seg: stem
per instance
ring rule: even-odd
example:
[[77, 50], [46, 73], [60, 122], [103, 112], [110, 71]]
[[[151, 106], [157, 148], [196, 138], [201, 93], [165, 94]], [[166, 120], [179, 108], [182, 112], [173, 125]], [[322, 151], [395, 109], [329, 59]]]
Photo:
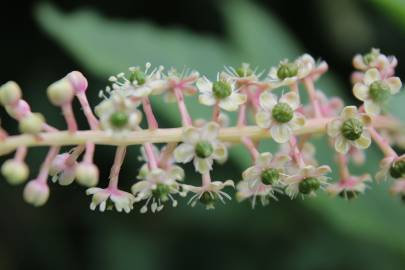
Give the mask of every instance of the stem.
[[174, 93], [177, 101], [179, 110], [182, 120], [183, 127], [184, 126], [192, 126], [192, 121], [187, 109], [186, 105], [185, 105], [183, 93], [182, 94], [181, 90], [177, 87], [174, 88]]
[[45, 184], [47, 180], [49, 174], [49, 170], [52, 163], [52, 162], [58, 153], [59, 153], [60, 147], [56, 146], [50, 148], [46, 157], [42, 165], [39, 173], [37, 179], [37, 181], [41, 182]]
[[27, 154], [27, 147], [25, 146], [21, 146], [19, 148], [18, 146], [14, 159], [15, 160], [19, 162], [23, 162], [24, 161]]
[[202, 185], [203, 187], [207, 187], [211, 182], [211, 177], [209, 172], [202, 175]]
[[305, 163], [303, 159], [302, 155], [299, 149], [297, 144], [297, 140], [295, 136], [292, 136], [290, 139], [289, 143], [291, 148], [291, 154], [296, 163], [298, 164], [300, 168], [301, 168], [305, 167]]
[[74, 163], [78, 158], [84, 150], [84, 146], [82, 145], [77, 145], [79, 146], [75, 147], [69, 157], [66, 159], [65, 164], [68, 166], [72, 166]]
[[214, 105], [212, 115], [212, 121], [219, 123], [219, 119], [220, 111], [219, 103], [218, 102]]
[[249, 152], [251, 156], [253, 161], [255, 161], [259, 155], [259, 152], [251, 139], [247, 137], [243, 137], [241, 140], [244, 145], [245, 145]]
[[172, 154], [175, 149], [177, 145], [177, 143], [168, 143], [164, 149], [161, 153], [158, 164], [160, 168], [167, 168], [169, 165], [171, 157], [172, 159]]
[[87, 142], [85, 147], [86, 149], [84, 156], [83, 161], [87, 163], [93, 163], [93, 160], [95, 148], [95, 144], [91, 142]]
[[316, 94], [316, 91], [313, 80], [311, 77], [308, 77], [303, 80], [303, 81], [309, 97], [311, 103], [314, 109], [315, 114], [315, 118], [321, 118], [322, 116], [320, 105], [319, 101]]
[[350, 173], [347, 166], [347, 160], [346, 156], [342, 154], [338, 154], [337, 156], [337, 160], [339, 168], [340, 178], [341, 178], [340, 181], [342, 182], [350, 178]]
[[240, 127], [241, 127], [245, 126], [246, 122], [246, 104], [242, 104], [239, 109], [238, 116], [237, 126]]
[[146, 116], [149, 128], [150, 129], [156, 129], [158, 128], [158, 124], [153, 112], [149, 98], [147, 96], [143, 98], [142, 97], [142, 102], [144, 111]]
[[78, 127], [77, 128], [77, 123], [73, 112], [72, 105], [70, 102], [69, 103], [62, 105], [62, 111], [65, 118], [65, 120], [67, 123], [69, 132], [74, 133], [77, 131]]
[[387, 157], [398, 157], [397, 153], [395, 152], [389, 144], [386, 139], [381, 136], [374, 127], [370, 126], [368, 129], [370, 133], [372, 138], [376, 143], [380, 149], [384, 154]]
[[[11, 152], [20, 146], [52, 146], [75, 145], [85, 144], [88, 142], [92, 142], [96, 144], [120, 146], [137, 145], [147, 143], [165, 143], [178, 142], [182, 141], [183, 127], [179, 128], [173, 128], [150, 130], [140, 130], [133, 132], [125, 137], [114, 137], [104, 131], [98, 130], [79, 131], [73, 134], [65, 131], [48, 132], [40, 133], [41, 140], [37, 140], [38, 136], [27, 134], [16, 135], [7, 137], [0, 145], [0, 156]], [[244, 127], [229, 127], [220, 129], [218, 139], [225, 142], [232, 142], [239, 143], [241, 137], [249, 137], [255, 141], [272, 137], [268, 131], [257, 126], [246, 126]], [[305, 126], [293, 131], [295, 136], [320, 133], [324, 133], [326, 124], [335, 118], [322, 118], [318, 119], [311, 119], [307, 121]], [[399, 125], [397, 121], [391, 118], [379, 116], [373, 119], [372, 124], [374, 128], [381, 128], [397, 130]]]
[[145, 152], [148, 159], [148, 165], [150, 170], [156, 169], [158, 167], [157, 164], [156, 158], [154, 154], [152, 144], [150, 143], [145, 143], [144, 146]]
[[112, 189], [117, 189], [118, 187], [118, 179], [120, 171], [126, 152], [126, 146], [118, 146], [116, 150], [113, 166], [112, 166], [110, 174], [110, 179], [108, 187]]
[[80, 103], [86, 118], [88, 122], [91, 129], [94, 130], [98, 129], [99, 123], [99, 122], [93, 113], [93, 112], [89, 104], [86, 94], [84, 92], [80, 92], [76, 94], [76, 96]]

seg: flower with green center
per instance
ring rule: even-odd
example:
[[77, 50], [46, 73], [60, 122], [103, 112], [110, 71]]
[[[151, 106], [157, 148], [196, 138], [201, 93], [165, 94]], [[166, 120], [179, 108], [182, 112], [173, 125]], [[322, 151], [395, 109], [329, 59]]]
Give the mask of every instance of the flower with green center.
[[220, 78], [219, 74], [217, 81], [213, 83], [205, 77], [198, 79], [196, 85], [200, 92], [199, 98], [199, 102], [204, 105], [208, 106], [212, 106], [216, 104], [222, 109], [228, 111], [236, 111], [240, 105], [244, 104], [247, 100], [246, 94], [240, 94], [236, 88], [235, 90], [235, 83], [229, 79], [225, 79], [224, 76]]
[[397, 60], [395, 57], [391, 56], [387, 56], [381, 53], [379, 49], [372, 48], [369, 52], [363, 55], [359, 54], [355, 55], [353, 59], [353, 66], [357, 69], [364, 72], [372, 68], [377, 68], [380, 70], [385, 70], [388, 68], [394, 68], [397, 64]]
[[371, 123], [371, 118], [367, 114], [359, 113], [355, 106], [346, 106], [342, 111], [340, 117], [336, 118], [327, 124], [327, 132], [329, 136], [335, 140], [335, 144], [334, 144], [336, 151], [340, 153], [345, 154], [349, 151], [350, 147], [353, 146], [359, 149], [364, 149], [368, 148], [371, 143], [371, 139], [369, 134], [367, 128]]
[[359, 195], [364, 193], [367, 187], [366, 182], [372, 181], [369, 174], [365, 174], [361, 176], [350, 176], [346, 179], [341, 179], [336, 183], [329, 185], [326, 189], [329, 195], [334, 196], [339, 196], [345, 199], [349, 200], [357, 198]]
[[184, 191], [195, 193], [190, 199], [188, 203], [193, 207], [199, 202], [203, 204], [207, 210], [215, 209], [215, 202], [219, 200], [220, 201], [225, 204], [224, 198], [231, 200], [231, 197], [225, 192], [221, 190], [227, 187], [234, 187], [234, 183], [231, 179], [223, 182], [219, 181], [214, 181], [200, 187], [193, 186], [189, 185], [183, 185]]
[[224, 143], [217, 140], [219, 129], [219, 124], [212, 122], [210, 122], [199, 128], [193, 127], [186, 128], [183, 133], [183, 143], [176, 148], [174, 152], [174, 157], [177, 162], [187, 163], [194, 159], [194, 166], [197, 172], [204, 174], [210, 171], [212, 168], [213, 161], [224, 162], [227, 158], [227, 149]]
[[282, 61], [281, 61], [278, 67], [272, 67], [268, 75], [268, 80], [271, 88], [277, 88], [281, 86], [286, 86], [290, 85], [307, 76], [314, 70], [316, 66], [315, 61], [310, 55], [304, 54], [291, 63], [287, 59]]
[[164, 203], [171, 201], [173, 207], [177, 207], [177, 200], [173, 196], [178, 194], [185, 197], [185, 193], [181, 191], [181, 184], [177, 183], [184, 178], [184, 172], [179, 166], [171, 166], [165, 170], [158, 168], [151, 170], [149, 170], [146, 164], [142, 168], [143, 172], [139, 174], [139, 178], [142, 180], [134, 184], [131, 189], [132, 192], [135, 196], [135, 202], [146, 201], [140, 211], [142, 213], [146, 213], [148, 210], [148, 204], [150, 203], [152, 213], [161, 211], [164, 207]]
[[132, 69], [134, 70], [130, 71], [130, 75], [129, 79], [131, 83], [135, 83], [140, 86], [144, 84], [145, 84], [146, 80], [146, 76], [144, 72], [142, 70], [138, 69]]
[[172, 67], [163, 78], [168, 82], [167, 92], [166, 90], [163, 97], [165, 102], [172, 103], [178, 102], [177, 101], [175, 90], [180, 90], [183, 95], [187, 96], [191, 96], [195, 95], [198, 91], [197, 87], [194, 85], [200, 76], [198, 71], [193, 70], [189, 71], [188, 69], [178, 70]]
[[137, 102], [133, 102], [123, 96], [115, 94], [110, 97], [110, 98], [103, 101], [97, 106], [95, 110], [100, 119], [100, 125], [102, 129], [107, 131], [112, 134], [119, 135], [124, 135], [128, 132], [136, 130], [139, 126], [142, 119], [142, 114], [136, 107], [140, 104]]
[[355, 84], [353, 88], [353, 92], [356, 98], [364, 102], [364, 107], [366, 112], [370, 114], [379, 114], [383, 105], [385, 105], [391, 95], [393, 95], [399, 92], [402, 86], [401, 80], [397, 77], [392, 77], [381, 79], [381, 74], [376, 68], [372, 68], [367, 71], [364, 76], [363, 82], [359, 82]]
[[398, 157], [390, 156], [389, 156], [380, 161], [380, 169], [375, 176], [376, 180], [381, 181], [386, 180], [389, 176], [393, 178], [397, 179], [405, 177], [405, 154]]
[[297, 174], [289, 176], [284, 180], [287, 186], [285, 191], [292, 198], [299, 194], [306, 195], [314, 196], [316, 191], [321, 188], [322, 189], [327, 186], [327, 180], [328, 178], [324, 175], [331, 172], [331, 170], [329, 166], [324, 165], [319, 167], [310, 166], [306, 166], [302, 168], [300, 168]]
[[123, 212], [129, 213], [133, 209], [133, 205], [135, 201], [135, 197], [131, 194], [127, 192], [120, 190], [116, 188], [109, 187], [104, 189], [96, 187], [93, 187], [86, 190], [86, 195], [92, 195], [92, 201], [90, 205], [90, 209], [94, 211], [98, 207], [101, 212], [104, 212], [107, 208], [107, 210], [111, 210], [113, 206], [119, 212], [125, 211]]
[[276, 96], [268, 91], [266, 91], [261, 94], [259, 98], [261, 109], [256, 115], [256, 122], [258, 126], [265, 129], [269, 129], [273, 139], [279, 143], [284, 143], [288, 141], [293, 133], [293, 131], [301, 127], [305, 124], [305, 117], [297, 111], [300, 105], [299, 96], [294, 92], [290, 92], [282, 96], [278, 102]]
[[260, 197], [261, 203], [264, 205], [268, 204], [269, 199], [277, 200], [275, 193], [281, 193], [284, 185], [284, 181], [287, 176], [285, 173], [286, 169], [286, 163], [292, 159], [288, 155], [284, 154], [279, 154], [273, 157], [272, 153], [266, 152], [260, 154], [256, 160], [254, 165], [245, 170], [242, 175], [243, 180], [238, 183], [236, 198], [240, 201], [250, 198], [251, 199], [252, 207], [255, 207], [257, 197]]
[[240, 67], [236, 68], [235, 71], [238, 76], [242, 78], [245, 77], [249, 77], [253, 75], [254, 73], [252, 69], [250, 68], [249, 64], [245, 63], [243, 63]]

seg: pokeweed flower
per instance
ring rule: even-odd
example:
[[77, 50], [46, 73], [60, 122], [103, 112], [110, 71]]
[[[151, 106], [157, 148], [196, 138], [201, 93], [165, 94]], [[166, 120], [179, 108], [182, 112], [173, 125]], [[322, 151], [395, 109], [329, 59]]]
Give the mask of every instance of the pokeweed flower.
[[216, 104], [221, 108], [227, 111], [236, 111], [240, 105], [244, 104], [247, 100], [246, 94], [239, 93], [235, 87], [235, 83], [230, 79], [223, 76], [218, 76], [217, 81], [212, 82], [205, 77], [199, 78], [196, 84], [200, 92], [199, 98], [199, 102], [204, 105], [208, 106], [212, 106]]
[[375, 176], [376, 180], [380, 181], [385, 180], [390, 176], [395, 179], [404, 178], [405, 176], [405, 154], [398, 157], [393, 156], [389, 156], [381, 160], [380, 165], [380, 169], [376, 174]]
[[288, 86], [309, 75], [314, 68], [315, 62], [313, 58], [309, 54], [304, 54], [293, 62], [289, 62], [288, 59], [281, 61], [278, 67], [272, 67], [269, 72], [268, 77], [268, 82], [272, 88], [277, 88], [283, 86]]
[[33, 205], [34, 206], [38, 207], [44, 205], [47, 201], [49, 197], [49, 188], [46, 182], [41, 181], [37, 180], [30, 180], [32, 181], [28, 182], [24, 189], [23, 196], [24, 200], [28, 203]]
[[243, 63], [238, 67], [237, 68], [231, 67], [225, 67], [225, 71], [221, 73], [221, 77], [226, 78], [226, 80], [232, 81], [235, 82], [237, 87], [244, 85], [248, 85], [253, 82], [253, 83], [257, 83], [258, 79], [262, 74], [258, 74], [255, 72], [257, 71], [252, 69], [248, 63]]
[[293, 198], [299, 194], [306, 195], [315, 196], [317, 190], [326, 186], [328, 177], [324, 175], [331, 172], [330, 167], [325, 165], [318, 167], [310, 166], [310, 165], [299, 169], [298, 173], [290, 176], [285, 179], [286, 187], [285, 191], [289, 196]]
[[144, 165], [141, 170], [144, 170], [140, 175], [144, 180], [138, 182], [133, 185], [131, 189], [132, 192], [135, 196], [135, 203], [146, 199], [146, 202], [139, 212], [143, 213], [147, 212], [149, 203], [151, 202], [151, 209], [152, 213], [158, 212], [162, 210], [166, 202], [170, 200], [173, 207], [177, 207], [177, 200], [174, 199], [173, 195], [178, 194], [185, 196], [185, 195], [181, 190], [181, 185], [176, 181], [182, 180], [184, 176], [184, 172], [179, 166], [172, 166], [166, 170], [158, 168], [150, 170]]
[[68, 153], [64, 153], [56, 156], [51, 165], [49, 173], [49, 175], [53, 177], [51, 178], [53, 183], [59, 182], [59, 184], [64, 186], [69, 185], [75, 180], [76, 173], [77, 163], [75, 159], [70, 159], [70, 154]]
[[333, 120], [327, 124], [327, 132], [330, 137], [335, 139], [335, 143], [334, 145], [337, 152], [344, 154], [349, 151], [350, 146], [354, 146], [360, 149], [364, 149], [368, 148], [371, 143], [370, 135], [366, 129], [371, 123], [371, 118], [366, 114], [359, 113], [355, 106], [346, 106], [342, 111], [341, 116]]
[[284, 186], [284, 180], [287, 176], [285, 172], [285, 165], [291, 158], [287, 155], [282, 154], [274, 156], [271, 153], [267, 152], [261, 154], [256, 160], [254, 165], [245, 170], [242, 175], [243, 179], [237, 186], [238, 191], [236, 195], [237, 199], [240, 201], [244, 200], [248, 198], [252, 198], [252, 207], [254, 207], [256, 203], [256, 197], [260, 196], [262, 205], [268, 204], [270, 198], [277, 200], [274, 192], [281, 192], [281, 187]]
[[369, 69], [373, 68], [377, 68], [380, 70], [384, 70], [388, 68], [389, 67], [394, 69], [397, 64], [397, 59], [393, 56], [388, 56], [388, 57], [380, 52], [380, 49], [372, 48], [369, 52], [363, 55], [359, 54], [356, 54], [353, 59], [353, 66], [357, 69], [362, 71], [366, 71]]
[[374, 68], [367, 71], [364, 76], [363, 81], [355, 84], [353, 88], [353, 92], [356, 98], [364, 102], [364, 107], [366, 112], [370, 114], [376, 114], [380, 113], [382, 105], [386, 104], [391, 95], [398, 93], [402, 86], [401, 80], [397, 77], [390, 77], [385, 79], [381, 79], [380, 72]]
[[174, 152], [174, 157], [177, 162], [187, 163], [194, 159], [194, 166], [197, 172], [204, 174], [208, 172], [212, 169], [213, 160], [220, 162], [224, 162], [227, 158], [228, 154], [227, 147], [221, 142], [217, 140], [219, 129], [219, 125], [214, 122], [209, 122], [200, 128], [190, 127], [185, 129], [183, 133], [183, 143], [176, 148]]
[[84, 186], [91, 187], [96, 186], [99, 180], [99, 172], [98, 168], [95, 164], [88, 162], [84, 161], [82, 162], [77, 164], [75, 172], [75, 177], [77, 182], [82, 185]]
[[221, 190], [227, 187], [234, 187], [234, 182], [231, 180], [227, 180], [223, 182], [217, 181], [211, 182], [207, 184], [200, 187], [193, 186], [189, 185], [183, 185], [183, 188], [185, 191], [195, 193], [190, 199], [188, 203], [193, 207], [199, 202], [205, 205], [206, 210], [215, 209], [215, 202], [219, 200], [225, 205], [224, 197], [229, 200], [233, 199], [229, 195]]
[[403, 202], [405, 202], [405, 179], [403, 178], [395, 181], [392, 185], [390, 189], [391, 194], [394, 195], [399, 195]]
[[359, 195], [364, 193], [364, 192], [367, 187], [366, 182], [371, 181], [371, 177], [368, 173], [364, 175], [360, 176], [350, 176], [346, 179], [342, 179], [338, 182], [330, 185], [326, 188], [326, 190], [330, 196], [336, 196], [338, 195], [343, 198], [350, 200], [355, 198]]
[[113, 94], [110, 98], [103, 101], [97, 106], [95, 112], [99, 116], [100, 120], [100, 125], [102, 129], [112, 134], [117, 135], [124, 135], [131, 131], [137, 130], [142, 119], [142, 114], [137, 108], [140, 102], [134, 102], [118, 94]]
[[17, 185], [22, 183], [26, 181], [29, 175], [29, 169], [27, 165], [22, 161], [17, 160], [13, 159], [8, 159], [10, 160], [5, 161], [1, 167], [1, 172], [4, 177], [8, 182], [9, 183], [13, 185]]
[[199, 91], [194, 84], [195, 84], [199, 77], [199, 73], [196, 71], [189, 71], [185, 69], [180, 73], [177, 69], [171, 68], [164, 77], [167, 82], [167, 89], [164, 93], [164, 100], [167, 102], [172, 103], [177, 101], [174, 91], [175, 88], [179, 89], [184, 95], [189, 96], [195, 95]]
[[98, 207], [101, 212], [104, 212], [107, 208], [107, 210], [111, 210], [114, 206], [118, 212], [122, 212], [124, 209], [124, 212], [129, 213], [133, 209], [133, 205], [135, 201], [135, 197], [130, 193], [120, 190], [116, 188], [111, 188], [109, 187], [104, 189], [96, 187], [93, 187], [86, 190], [86, 195], [92, 195], [92, 200], [90, 205], [90, 209], [94, 211]]
[[276, 96], [268, 91], [264, 91], [260, 96], [260, 102], [261, 110], [256, 115], [256, 122], [260, 128], [270, 129], [271, 136], [277, 143], [284, 143], [288, 141], [294, 131], [305, 124], [305, 119], [303, 115], [297, 111], [300, 105], [299, 96], [294, 92], [290, 92], [282, 96], [278, 102]]

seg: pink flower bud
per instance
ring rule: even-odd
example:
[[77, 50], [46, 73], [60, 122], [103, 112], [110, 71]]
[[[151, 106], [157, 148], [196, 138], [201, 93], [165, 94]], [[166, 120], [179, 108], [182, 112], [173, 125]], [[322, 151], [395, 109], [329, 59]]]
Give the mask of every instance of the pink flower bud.
[[9, 115], [17, 120], [25, 117], [31, 113], [31, 110], [29, 104], [25, 101], [21, 99], [14, 105], [12, 106], [6, 106], [6, 110]]
[[84, 92], [86, 91], [88, 86], [88, 82], [87, 80], [81, 72], [77, 71], [73, 71], [66, 75], [66, 77], [72, 85], [77, 95], [77, 93]]
[[37, 180], [31, 180], [25, 187], [23, 194], [23, 197], [26, 202], [33, 205], [34, 206], [38, 207], [44, 205], [47, 201], [49, 197], [49, 188], [47, 184]]

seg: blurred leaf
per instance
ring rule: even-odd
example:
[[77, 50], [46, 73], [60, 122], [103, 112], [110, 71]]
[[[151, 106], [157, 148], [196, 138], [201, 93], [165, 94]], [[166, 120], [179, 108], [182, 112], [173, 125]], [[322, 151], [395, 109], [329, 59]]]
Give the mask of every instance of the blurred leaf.
[[[90, 11], [81, 11], [69, 15], [63, 14], [52, 6], [41, 4], [36, 15], [41, 26], [91, 72], [98, 76], [103, 77], [119, 72], [136, 63], [151, 62], [171, 66], [196, 68], [203, 74], [207, 74], [211, 77], [225, 65], [235, 65], [243, 61], [247, 61], [264, 68], [275, 64], [284, 57], [296, 57], [299, 53], [299, 46], [288, 34], [288, 32], [262, 10], [248, 1], [224, 1], [223, 9], [230, 40], [222, 40], [196, 35], [184, 30], [174, 29], [161, 29], [143, 22], [116, 21], [107, 20]], [[332, 226], [348, 234], [354, 234], [398, 250], [405, 254], [405, 237], [402, 231], [405, 226], [405, 213], [396, 201], [392, 200], [378, 187], [358, 200], [349, 204], [339, 200], [332, 200], [323, 196], [316, 199], [306, 200], [306, 204], [319, 211]], [[159, 114], [171, 122], [173, 127], [178, 122], [178, 113], [175, 105], [167, 105], [154, 98], [154, 106]], [[339, 87], [329, 73], [317, 86], [322, 89], [326, 89], [326, 93], [343, 96], [338, 92]], [[243, 169], [251, 162], [241, 146], [231, 150], [232, 159]], [[208, 118], [210, 113], [208, 109], [197, 104], [195, 99], [187, 99], [191, 115]], [[366, 171], [374, 173], [379, 156], [374, 148], [369, 155]], [[327, 143], [319, 144], [320, 160], [332, 162]]]
[[405, 29], [405, 1], [401, 0], [368, 0], [372, 3], [379, 9], [377, 10], [381, 10], [386, 13], [387, 16], [394, 20], [404, 29]]

